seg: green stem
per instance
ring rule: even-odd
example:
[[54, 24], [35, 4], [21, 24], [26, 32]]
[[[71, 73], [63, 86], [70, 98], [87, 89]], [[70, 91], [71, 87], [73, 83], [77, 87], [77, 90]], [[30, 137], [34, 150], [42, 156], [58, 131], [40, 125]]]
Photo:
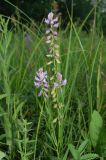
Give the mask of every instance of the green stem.
[[42, 105], [41, 109], [38, 122], [36, 134], [35, 142], [34, 155], [34, 160], [36, 159], [36, 152], [37, 146], [38, 138], [40, 127], [41, 120], [43, 111], [43, 107]]

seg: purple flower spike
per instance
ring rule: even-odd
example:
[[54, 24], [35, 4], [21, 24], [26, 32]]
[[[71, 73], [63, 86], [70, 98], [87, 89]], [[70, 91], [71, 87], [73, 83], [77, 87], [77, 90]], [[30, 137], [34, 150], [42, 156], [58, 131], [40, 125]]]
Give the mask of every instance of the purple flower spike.
[[[58, 35], [59, 19], [59, 15], [56, 14], [52, 12], [51, 11], [48, 15], [47, 19], [45, 19], [45, 23], [47, 24], [46, 37], [46, 41], [45, 41], [47, 44], [49, 48], [49, 53], [51, 54], [47, 54], [47, 56], [49, 60], [48, 66], [49, 65], [53, 64], [52, 63], [50, 63], [54, 61], [59, 64], [60, 62], [59, 46], [57, 43], [58, 43]], [[49, 58], [53, 58], [53, 60], [51, 59]]]
[[47, 71], [45, 71], [44, 73], [43, 68], [40, 68], [36, 74], [35, 79], [34, 85], [35, 83], [36, 88], [39, 88], [40, 89], [40, 93], [39, 91], [38, 96], [39, 96], [43, 95], [47, 97], [46, 94], [47, 96], [49, 85], [47, 81]]

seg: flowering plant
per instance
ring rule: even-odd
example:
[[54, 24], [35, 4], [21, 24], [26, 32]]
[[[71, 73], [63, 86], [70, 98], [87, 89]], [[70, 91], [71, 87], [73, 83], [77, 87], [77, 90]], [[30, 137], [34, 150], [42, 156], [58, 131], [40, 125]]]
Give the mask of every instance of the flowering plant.
[[[67, 81], [66, 79], [64, 80], [62, 79], [62, 75], [61, 73], [57, 71], [57, 66], [56, 64], [60, 63], [60, 61], [59, 46], [57, 41], [58, 39], [58, 34], [57, 30], [59, 26], [59, 17], [57, 16], [52, 12], [51, 11], [48, 15], [47, 19], [45, 19], [45, 22], [47, 26], [46, 35], [46, 42], [48, 45], [49, 49], [49, 53], [46, 55], [49, 60], [48, 65], [53, 64], [51, 68], [50, 66], [51, 75], [48, 76], [46, 70], [44, 73], [43, 68], [40, 68], [36, 74], [35, 78], [35, 82], [34, 83], [37, 89], [38, 88], [40, 90], [38, 94], [38, 96], [42, 96], [48, 97], [49, 90], [51, 89], [50, 93], [52, 94], [53, 93], [54, 95], [54, 92], [51, 91], [57, 88], [60, 88], [66, 85]], [[48, 83], [47, 78], [48, 77], [50, 84]]]

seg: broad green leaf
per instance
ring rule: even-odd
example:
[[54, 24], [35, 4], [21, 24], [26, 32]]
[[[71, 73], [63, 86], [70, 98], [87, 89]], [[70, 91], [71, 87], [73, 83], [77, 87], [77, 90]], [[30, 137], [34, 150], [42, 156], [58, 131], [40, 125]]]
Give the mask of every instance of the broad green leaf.
[[0, 160], [2, 160], [6, 155], [4, 152], [0, 151]]
[[102, 129], [102, 132], [99, 139], [98, 143], [96, 147], [97, 153], [103, 157], [106, 157], [106, 129], [104, 126]]
[[92, 115], [92, 118], [90, 123], [89, 132], [91, 141], [93, 146], [96, 147], [100, 134], [103, 124], [103, 122], [102, 118], [99, 113], [100, 112], [94, 111]]
[[0, 141], [2, 140], [7, 136], [5, 134], [1, 134], [0, 137]]
[[88, 139], [84, 141], [83, 141], [81, 145], [79, 146], [78, 150], [81, 155], [83, 153], [85, 149], [88, 144], [89, 140]]
[[0, 94], [0, 100], [1, 100], [7, 96], [6, 94], [2, 94], [1, 96]]

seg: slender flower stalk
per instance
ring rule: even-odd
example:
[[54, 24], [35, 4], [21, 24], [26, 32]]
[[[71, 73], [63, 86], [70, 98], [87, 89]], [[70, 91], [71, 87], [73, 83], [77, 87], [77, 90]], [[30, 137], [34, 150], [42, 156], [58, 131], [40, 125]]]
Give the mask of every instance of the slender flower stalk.
[[56, 90], [60, 88], [61, 88], [66, 85], [67, 81], [66, 80], [62, 80], [62, 74], [58, 72], [58, 65], [60, 62], [60, 55], [58, 41], [58, 35], [59, 21], [59, 17], [55, 14], [52, 12], [51, 11], [48, 15], [47, 19], [45, 19], [45, 22], [47, 26], [46, 35], [46, 42], [49, 48], [49, 53], [46, 55], [49, 61], [48, 60], [48, 65], [51, 66], [49, 70], [50, 70], [50, 81], [52, 85], [51, 94], [53, 98], [53, 101], [56, 102], [57, 96]]
[[[59, 17], [57, 16], [52, 12], [50, 12], [47, 19], [45, 19], [45, 22], [47, 26], [46, 35], [46, 44], [48, 45], [49, 49], [49, 51], [47, 55], [46, 54], [48, 61], [48, 72], [43, 70], [43, 68], [41, 68], [36, 72], [35, 81], [34, 83], [36, 88], [39, 90], [38, 96], [43, 96], [44, 100], [44, 102], [46, 109], [49, 111], [48, 107], [51, 107], [47, 105], [46, 104], [47, 101], [46, 98], [49, 97], [49, 99], [52, 103], [53, 108], [50, 108], [50, 113], [47, 115], [50, 116], [51, 124], [51, 126], [49, 123], [50, 129], [51, 131], [52, 127], [54, 130], [53, 124], [54, 126], [56, 122], [56, 128], [58, 131], [57, 138], [57, 143], [58, 141], [56, 148], [58, 160], [59, 158], [59, 152], [60, 152], [63, 140], [63, 131], [62, 126], [64, 118], [64, 112], [61, 112], [64, 106], [62, 102], [63, 102], [61, 96], [59, 96], [60, 92], [61, 94], [62, 92], [63, 87], [67, 84], [67, 80], [62, 78], [64, 77], [62, 75], [58, 70], [58, 65], [60, 62], [60, 55], [58, 41], [58, 33], [59, 21]], [[36, 159], [36, 154], [38, 139], [39, 132], [42, 114], [43, 112], [43, 108], [42, 106], [41, 110], [38, 123], [36, 135], [35, 147], [34, 156], [34, 160]], [[55, 112], [54, 110], [55, 108]], [[52, 116], [51, 114], [52, 112]], [[57, 128], [58, 125], [58, 129]]]

